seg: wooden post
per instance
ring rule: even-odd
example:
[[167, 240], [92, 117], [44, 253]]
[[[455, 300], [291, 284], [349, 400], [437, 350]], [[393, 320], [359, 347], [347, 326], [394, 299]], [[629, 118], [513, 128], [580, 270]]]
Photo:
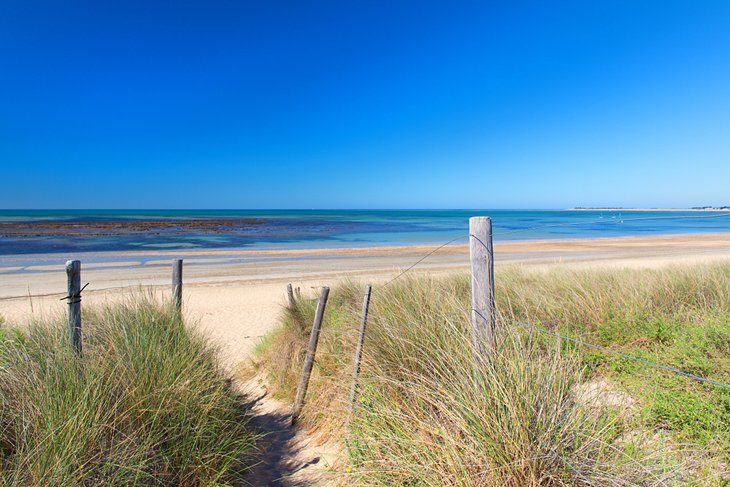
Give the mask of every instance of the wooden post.
[[295, 301], [293, 288], [291, 283], [290, 282], [287, 286], [287, 291], [288, 307], [292, 310], [295, 306]]
[[80, 294], [81, 290], [81, 262], [77, 260], [66, 261], [67, 285], [68, 320], [69, 326], [69, 334], [71, 346], [74, 352], [81, 357], [82, 351], [81, 318], [81, 308], [80, 306], [81, 298]]
[[315, 315], [309, 343], [300, 380], [298, 385], [296, 398], [292, 412], [291, 425], [295, 424], [301, 412], [304, 402], [316, 352], [322, 322], [329, 291], [329, 287], [323, 287], [321, 293]]
[[358, 386], [358, 379], [360, 368], [365, 331], [367, 322], [370, 298], [371, 298], [372, 286], [366, 285], [364, 295], [362, 309], [362, 316], [360, 324], [359, 333], [354, 359], [352, 379], [348, 404], [348, 413], [351, 414], [353, 410], [356, 391]]
[[174, 259], [172, 267], [172, 293], [174, 306], [175, 306], [179, 313], [182, 307], [182, 297], [183, 275], [183, 259]]
[[494, 299], [494, 267], [491, 217], [472, 217], [469, 221], [472, 298], [472, 341], [475, 353], [480, 360], [488, 356], [491, 348], [494, 344], [494, 337], [496, 318]]

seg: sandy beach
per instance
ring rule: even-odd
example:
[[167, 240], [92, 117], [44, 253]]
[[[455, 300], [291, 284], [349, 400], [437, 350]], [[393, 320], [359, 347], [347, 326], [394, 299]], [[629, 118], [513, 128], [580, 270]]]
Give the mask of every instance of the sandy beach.
[[[259, 338], [274, 326], [285, 299], [285, 285], [290, 282], [306, 291], [321, 285], [334, 285], [346, 279], [376, 284], [391, 279], [433, 250], [432, 245], [354, 249], [271, 250], [267, 251], [206, 250], [185, 253], [184, 288], [185, 311], [223, 349], [226, 365], [233, 366], [248, 355]], [[706, 262], [730, 258], [730, 234], [630, 237], [583, 240], [514, 242], [494, 245], [497, 268], [508, 265], [522, 265], [537, 268], [553, 266], [589, 267], [600, 266], [625, 267], [649, 267]], [[170, 283], [170, 260], [180, 254], [172, 251], [114, 253], [114, 262], [104, 262], [97, 253], [85, 259], [82, 254], [82, 283], [90, 283], [84, 295], [84, 305], [121, 299], [141, 289], [150, 290], [162, 298], [168, 295]], [[10, 322], [19, 323], [31, 318], [65, 312], [65, 304], [62, 300], [65, 288], [64, 255], [45, 256], [39, 265], [0, 268], [0, 314]], [[451, 245], [437, 250], [409, 272], [414, 273], [448, 273], [468, 270], [468, 246]], [[57, 257], [58, 264], [47, 263]]]

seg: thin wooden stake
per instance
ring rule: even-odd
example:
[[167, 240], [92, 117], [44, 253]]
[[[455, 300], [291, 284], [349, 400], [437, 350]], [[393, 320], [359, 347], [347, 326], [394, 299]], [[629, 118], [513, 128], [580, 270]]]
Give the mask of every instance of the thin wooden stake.
[[362, 316], [360, 324], [358, 340], [354, 358], [352, 380], [349, 397], [348, 406], [348, 413], [350, 416], [353, 410], [356, 392], [358, 386], [358, 379], [362, 355], [363, 345], [367, 321], [370, 301], [372, 289], [372, 285], [366, 285], [364, 295], [362, 309]]
[[81, 309], [80, 305], [81, 299], [81, 262], [78, 260], [71, 260], [66, 262], [67, 284], [67, 292], [69, 335], [71, 346], [74, 352], [80, 356], [82, 355], [81, 315]]
[[474, 217], [469, 219], [472, 301], [472, 343], [477, 359], [481, 360], [489, 355], [494, 344], [494, 336], [496, 321], [496, 317], [494, 301], [494, 264], [493, 255], [492, 222], [490, 217]]
[[293, 287], [291, 283], [290, 282], [287, 286], [287, 291], [288, 307], [292, 310], [295, 306], [295, 301]]
[[172, 292], [174, 307], [180, 312], [182, 308], [182, 298], [183, 276], [183, 259], [174, 259], [172, 266]]
[[300, 380], [298, 385], [296, 398], [292, 412], [291, 422], [292, 426], [296, 423], [303, 407], [305, 397], [307, 390], [315, 356], [322, 322], [329, 292], [329, 287], [323, 287], [321, 293], [315, 315], [309, 343]]

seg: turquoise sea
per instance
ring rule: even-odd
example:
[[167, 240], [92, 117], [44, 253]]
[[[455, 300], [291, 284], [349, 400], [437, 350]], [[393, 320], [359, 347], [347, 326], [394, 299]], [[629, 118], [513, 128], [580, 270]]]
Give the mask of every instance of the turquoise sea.
[[730, 232], [730, 212], [690, 211], [477, 210], [166, 210], [0, 210], [0, 256], [82, 252], [176, 250], [235, 248], [239, 249], [363, 247], [391, 245], [438, 244], [463, 236], [465, 244], [469, 217], [477, 215], [492, 216], [495, 241], [549, 239], [563, 239]]

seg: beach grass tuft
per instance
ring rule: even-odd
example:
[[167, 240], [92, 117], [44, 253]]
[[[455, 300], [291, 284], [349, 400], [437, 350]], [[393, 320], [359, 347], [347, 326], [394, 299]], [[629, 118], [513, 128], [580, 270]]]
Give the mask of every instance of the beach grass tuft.
[[[350, 283], [332, 289], [302, 423], [344, 443], [348, 454], [342, 477], [344, 483], [370, 485], [645, 485], [724, 484], [730, 462], [730, 391], [560, 340], [519, 326], [525, 323], [722, 382], [730, 383], [730, 264], [710, 264], [650, 270], [542, 268], [513, 267], [497, 269], [498, 337], [496, 351], [486, 360], [476, 360], [469, 340], [469, 276], [405, 278], [373, 293], [359, 392], [352, 417], [348, 417], [346, 401], [360, 309], [362, 286]], [[272, 391], [282, 399], [293, 398], [315, 307], [313, 299], [301, 299], [283, 314], [281, 326], [263, 341], [254, 366], [267, 375]]]
[[64, 318], [37, 321], [21, 328], [5, 325], [0, 334], [0, 481], [4, 485], [219, 485], [236, 481], [254, 444], [254, 437], [247, 426], [248, 416], [217, 365], [216, 350], [186, 325], [172, 306], [161, 305], [151, 296], [138, 295], [119, 304], [84, 308], [83, 321], [84, 339], [82, 360], [70, 350]]

